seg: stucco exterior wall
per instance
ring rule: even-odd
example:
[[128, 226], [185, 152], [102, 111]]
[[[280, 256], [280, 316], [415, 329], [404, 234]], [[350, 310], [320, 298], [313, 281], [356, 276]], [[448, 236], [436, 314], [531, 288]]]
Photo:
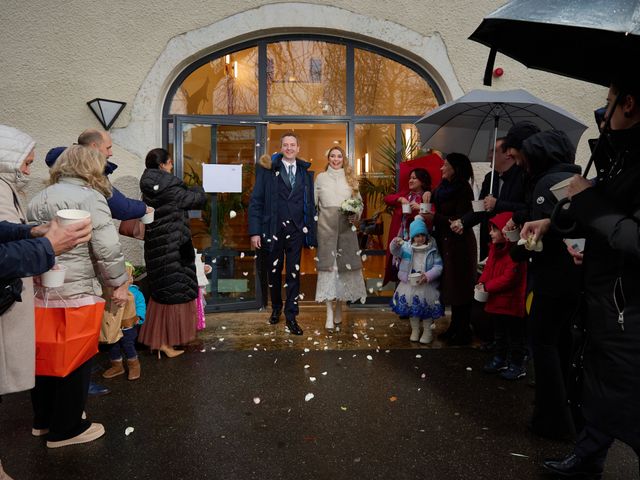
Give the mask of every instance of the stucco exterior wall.
[[[214, 0], [151, 1], [107, 0], [32, 1], [2, 0], [0, 11], [0, 123], [12, 125], [31, 134], [37, 141], [36, 158], [30, 190], [31, 194], [40, 189], [48, 173], [42, 160], [49, 147], [72, 144], [83, 129], [100, 126], [85, 102], [96, 97], [126, 101], [128, 105], [112, 129], [114, 138], [113, 161], [121, 167], [112, 175], [113, 183], [131, 196], [138, 196], [137, 179], [144, 168], [142, 157], [148, 148], [160, 145], [160, 109], [170, 84], [184, 67], [203, 55], [246, 39], [276, 33], [322, 31], [371, 42], [407, 57], [431, 71], [449, 101], [474, 88], [481, 88], [488, 48], [466, 39], [486, 15], [506, 2], [502, 0], [400, 0], [393, 2], [378, 0], [331, 0], [288, 3], [264, 0], [244, 0], [237, 2]], [[591, 126], [594, 108], [603, 103], [606, 93], [604, 88], [527, 68], [498, 54], [496, 65], [505, 69], [505, 76], [494, 80], [494, 89], [525, 88], [535, 95], [569, 110]], [[594, 127], [584, 134], [577, 160], [584, 164], [589, 155], [585, 140], [596, 135]]]

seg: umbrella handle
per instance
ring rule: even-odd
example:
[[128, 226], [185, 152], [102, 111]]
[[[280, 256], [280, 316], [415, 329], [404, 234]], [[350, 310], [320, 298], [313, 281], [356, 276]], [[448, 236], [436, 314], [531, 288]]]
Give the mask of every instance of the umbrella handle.
[[496, 47], [491, 47], [490, 51], [486, 66], [484, 75], [483, 82], [485, 86], [492, 86], [492, 74], [495, 62], [497, 51]]

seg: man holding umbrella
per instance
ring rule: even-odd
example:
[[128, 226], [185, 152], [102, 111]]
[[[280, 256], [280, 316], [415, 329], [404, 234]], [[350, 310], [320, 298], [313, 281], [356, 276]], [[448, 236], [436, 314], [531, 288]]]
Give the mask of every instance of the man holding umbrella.
[[485, 212], [470, 212], [461, 217], [461, 225], [455, 224], [451, 226], [455, 233], [459, 233], [480, 223], [480, 259], [486, 258], [490, 241], [488, 229], [488, 219], [498, 213], [506, 211], [517, 211], [525, 208], [524, 197], [524, 182], [523, 171], [515, 162], [514, 157], [507, 152], [505, 146], [506, 137], [497, 138], [494, 151], [490, 152], [492, 156], [495, 152], [495, 175], [488, 171], [483, 181], [478, 199], [484, 200]]

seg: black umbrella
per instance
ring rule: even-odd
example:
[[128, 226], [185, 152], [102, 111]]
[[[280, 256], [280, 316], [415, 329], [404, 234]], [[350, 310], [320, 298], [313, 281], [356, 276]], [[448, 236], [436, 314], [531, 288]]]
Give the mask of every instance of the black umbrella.
[[469, 38], [491, 48], [484, 80], [485, 85], [490, 85], [496, 50], [513, 58], [530, 68], [538, 69], [601, 85], [608, 86], [614, 73], [623, 65], [637, 65], [640, 54], [640, 0], [513, 0], [486, 17]]

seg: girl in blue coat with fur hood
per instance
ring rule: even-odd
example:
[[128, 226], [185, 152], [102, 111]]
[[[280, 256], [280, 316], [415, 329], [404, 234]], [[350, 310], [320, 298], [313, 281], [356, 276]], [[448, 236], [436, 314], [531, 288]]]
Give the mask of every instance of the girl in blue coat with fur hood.
[[[429, 236], [427, 227], [423, 219], [418, 216], [410, 225], [410, 233], [411, 243], [405, 241], [401, 238], [397, 237], [393, 239], [390, 245], [390, 250], [392, 254], [400, 259], [398, 275], [399, 283], [394, 294], [391, 306], [393, 311], [399, 315], [401, 319], [410, 319], [411, 331], [410, 341], [419, 341], [428, 345], [432, 340], [431, 328], [433, 320], [442, 317], [445, 310], [440, 302], [440, 295], [438, 287], [443, 265], [435, 240]], [[423, 333], [420, 337], [420, 325], [422, 319]]]

